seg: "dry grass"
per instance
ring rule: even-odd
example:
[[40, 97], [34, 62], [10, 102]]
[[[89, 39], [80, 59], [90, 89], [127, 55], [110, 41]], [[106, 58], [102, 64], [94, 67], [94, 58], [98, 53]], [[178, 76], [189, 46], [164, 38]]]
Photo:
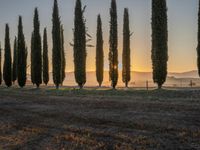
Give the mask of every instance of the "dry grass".
[[92, 150], [134, 150], [142, 150], [189, 149], [200, 149], [200, 99], [199, 101], [200, 93], [198, 90], [166, 90], [160, 91], [126, 90], [112, 91], [114, 90], [90, 90], [92, 89], [85, 90], [63, 89], [58, 91], [50, 89], [42, 89], [38, 90], [30, 88], [26, 89], [12, 89], [0, 88], [0, 149], [10, 150], [15, 149], [30, 150], [28, 149], [55, 150], [85, 149]]

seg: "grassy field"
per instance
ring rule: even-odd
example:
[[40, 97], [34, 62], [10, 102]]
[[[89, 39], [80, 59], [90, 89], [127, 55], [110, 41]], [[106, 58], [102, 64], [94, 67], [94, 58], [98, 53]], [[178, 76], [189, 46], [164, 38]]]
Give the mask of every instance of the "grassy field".
[[131, 89], [127, 90], [119, 89], [115, 91], [107, 89], [92, 89], [78, 90], [66, 88], [66, 89], [55, 90], [50, 88], [34, 89], [31, 87], [26, 89], [10, 88], [0, 88], [0, 149], [7, 150], [58, 150], [68, 150], [72, 149], [89, 150], [146, 150], [144, 149], [153, 150], [157, 149], [160, 150], [200, 150], [200, 91], [197, 89], [167, 89], [159, 91], [155, 90], [146, 91], [141, 89]]

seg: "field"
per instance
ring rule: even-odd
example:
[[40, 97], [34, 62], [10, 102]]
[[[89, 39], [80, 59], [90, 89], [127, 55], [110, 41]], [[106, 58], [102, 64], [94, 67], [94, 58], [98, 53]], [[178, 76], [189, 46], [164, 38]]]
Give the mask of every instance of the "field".
[[106, 89], [92, 89], [78, 90], [66, 88], [67, 89], [56, 90], [49, 88], [34, 89], [30, 87], [25, 89], [11, 88], [0, 88], [0, 149], [5, 150], [67, 150], [73, 149], [96, 150], [151, 150], [176, 150], [180, 149], [187, 150], [200, 150], [200, 91], [197, 89], [177, 89], [153, 90], [147, 91], [140, 89], [131, 89], [127, 90], [119, 89], [117, 91]]

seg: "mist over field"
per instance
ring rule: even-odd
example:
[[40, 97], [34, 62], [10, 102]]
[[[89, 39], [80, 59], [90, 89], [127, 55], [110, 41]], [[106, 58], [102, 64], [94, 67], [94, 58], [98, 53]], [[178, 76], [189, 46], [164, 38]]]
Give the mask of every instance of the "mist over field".
[[[195, 71], [191, 71], [179, 73], [174, 73], [172, 72], [168, 74], [168, 77], [165, 86], [174, 87], [190, 87], [189, 83], [190, 85], [191, 79], [195, 84], [195, 86], [200, 86], [200, 80], [198, 76], [198, 72], [194, 70]], [[131, 75], [130, 87], [146, 87], [146, 81], [150, 82], [149, 83], [149, 86], [155, 87], [156, 86], [153, 82], [152, 77], [152, 73], [150, 72], [141, 72], [133, 71], [132, 70]], [[91, 72], [87, 72], [87, 79], [86, 86], [98, 86], [98, 84], [96, 80], [96, 75], [95, 71], [89, 71]], [[73, 72], [66, 72], [66, 78], [63, 85], [66, 86], [76, 86], [76, 84]], [[104, 71], [104, 79], [103, 86], [109, 87], [110, 85], [109, 77], [109, 73], [108, 71]], [[120, 70], [119, 74], [118, 87], [123, 87], [124, 85], [124, 83], [122, 81], [122, 74]], [[50, 73], [50, 84], [53, 84], [52, 77], [52, 73]], [[28, 75], [28, 80], [30, 80], [30, 75]]]

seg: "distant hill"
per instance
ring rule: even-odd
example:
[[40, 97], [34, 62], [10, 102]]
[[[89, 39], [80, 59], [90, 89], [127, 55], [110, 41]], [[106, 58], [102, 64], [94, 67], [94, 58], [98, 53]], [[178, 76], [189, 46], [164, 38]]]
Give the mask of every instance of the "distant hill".
[[192, 71], [191, 71], [180, 73], [169, 73], [168, 77], [169, 76], [173, 76], [177, 78], [199, 78], [198, 73], [198, 71], [194, 70]]
[[[176, 73], [174, 72], [168, 73], [168, 76], [167, 81], [165, 85], [170, 86], [188, 86], [191, 80], [197, 85], [200, 85], [200, 78], [198, 77], [198, 73], [195, 69], [194, 71], [190, 71], [181, 73]], [[152, 73], [150, 72], [144, 72], [132, 71], [131, 74], [131, 79], [130, 86], [138, 86], [138, 87], [142, 86], [142, 87], [146, 85], [146, 81], [148, 80], [149, 84], [149, 86], [155, 86], [152, 80]], [[86, 86], [96, 86], [98, 85], [96, 81], [96, 75], [95, 71], [89, 71], [91, 72], [87, 72], [87, 81]], [[66, 78], [64, 82], [64, 85], [74, 86], [76, 85], [73, 72], [67, 72], [66, 74]], [[103, 86], [110, 86], [109, 76], [109, 72], [105, 70], [104, 75], [104, 79]], [[122, 81], [121, 72], [120, 70], [119, 75], [118, 86], [124, 86], [123, 82]], [[52, 73], [50, 73], [50, 83], [54, 83], [52, 81]], [[30, 74], [28, 77], [29, 81], [30, 79]]]

